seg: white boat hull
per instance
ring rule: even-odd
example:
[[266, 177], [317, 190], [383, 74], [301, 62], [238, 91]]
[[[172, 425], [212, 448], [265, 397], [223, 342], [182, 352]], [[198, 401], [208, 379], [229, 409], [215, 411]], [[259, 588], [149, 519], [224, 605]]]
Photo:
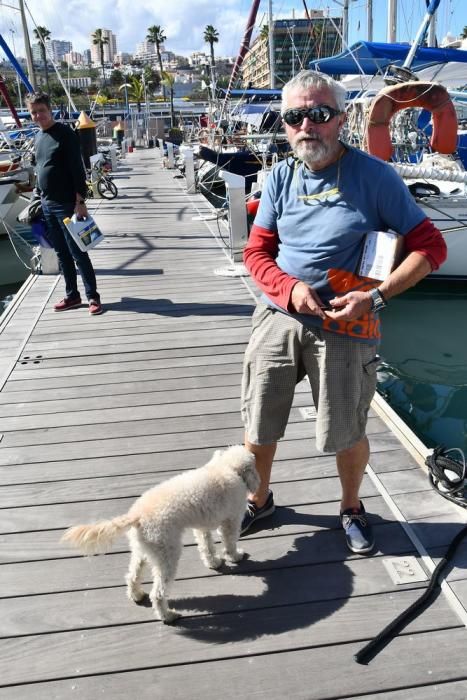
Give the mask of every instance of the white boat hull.
[[448, 256], [446, 262], [436, 271], [430, 277], [450, 279], [467, 279], [467, 197], [462, 196], [456, 197], [451, 195], [450, 197], [429, 197], [418, 202], [426, 214], [443, 233], [448, 249]]

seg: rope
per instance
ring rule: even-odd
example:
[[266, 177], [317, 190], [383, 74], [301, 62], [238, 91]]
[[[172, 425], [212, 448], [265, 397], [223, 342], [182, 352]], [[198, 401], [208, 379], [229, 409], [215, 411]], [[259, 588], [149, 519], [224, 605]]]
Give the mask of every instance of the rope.
[[[441, 590], [439, 585], [441, 576], [448, 563], [455, 553], [459, 544], [467, 534], [467, 526], [464, 526], [452, 540], [445, 555], [440, 561], [433, 572], [428, 586], [422, 595], [366, 645], [354, 655], [355, 661], [360, 664], [367, 664], [397, 635], [416, 617], [427, 608], [429, 604], [435, 600]], [[429, 470], [429, 476], [432, 486], [443, 496], [467, 509], [467, 502], [463, 497], [466, 467], [464, 454], [459, 448], [446, 449], [440, 446], [434, 449], [433, 453], [427, 457], [426, 464]], [[461, 463], [446, 455], [454, 451], [460, 453], [462, 459]]]
[[449, 181], [467, 184], [467, 172], [462, 171], [455, 169], [443, 169], [431, 167], [425, 167], [421, 165], [412, 165], [396, 163], [390, 163], [391, 166], [398, 172], [400, 176], [413, 179], [419, 177], [427, 179]]
[[[382, 93], [381, 97], [382, 96], [387, 98], [397, 104], [407, 104], [409, 105], [422, 97], [427, 94], [433, 89], [434, 85], [430, 84], [428, 87], [419, 94], [412, 98], [404, 99], [397, 99], [391, 95], [387, 93]], [[446, 105], [450, 101], [449, 97], [443, 104], [438, 106], [437, 109], [440, 109]]]
[[[466, 469], [465, 457], [461, 449], [453, 448], [447, 450], [440, 445], [434, 449], [433, 453], [426, 458], [426, 464], [428, 468], [429, 478], [432, 487], [440, 493], [444, 497], [462, 507], [467, 508], [467, 501], [464, 496], [464, 489]], [[451, 452], [456, 452], [460, 454], [461, 462], [446, 456]]]

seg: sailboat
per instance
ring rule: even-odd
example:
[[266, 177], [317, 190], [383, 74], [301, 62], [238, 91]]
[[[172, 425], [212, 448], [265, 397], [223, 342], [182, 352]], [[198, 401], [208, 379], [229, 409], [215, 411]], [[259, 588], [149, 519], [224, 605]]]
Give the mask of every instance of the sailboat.
[[[467, 94], [449, 92], [446, 87], [435, 81], [442, 66], [462, 65], [467, 71], [467, 51], [455, 49], [441, 49], [422, 46], [426, 32], [441, 0], [431, 0], [413, 45], [365, 42], [359, 42], [337, 56], [312, 62], [309, 67], [331, 75], [368, 75], [384, 77], [386, 88], [372, 90], [369, 84], [349, 101], [347, 141], [390, 162], [407, 183], [418, 202], [427, 215], [443, 233], [448, 247], [448, 259], [432, 276], [447, 279], [467, 279], [467, 159], [467, 131], [458, 116], [467, 120]], [[342, 82], [349, 87], [345, 77]]]

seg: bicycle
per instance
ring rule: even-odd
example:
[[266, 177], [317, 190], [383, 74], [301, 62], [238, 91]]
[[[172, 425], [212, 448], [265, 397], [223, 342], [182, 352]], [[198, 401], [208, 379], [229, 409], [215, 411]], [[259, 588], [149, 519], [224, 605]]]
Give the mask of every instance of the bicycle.
[[[100, 196], [106, 199], [113, 199], [118, 196], [118, 190], [110, 174], [99, 167], [94, 167], [92, 171], [88, 171], [88, 179], [86, 180], [87, 190], [87, 198], [94, 198], [94, 185], [95, 185]], [[92, 178], [93, 172], [97, 174], [97, 179], [93, 180]]]

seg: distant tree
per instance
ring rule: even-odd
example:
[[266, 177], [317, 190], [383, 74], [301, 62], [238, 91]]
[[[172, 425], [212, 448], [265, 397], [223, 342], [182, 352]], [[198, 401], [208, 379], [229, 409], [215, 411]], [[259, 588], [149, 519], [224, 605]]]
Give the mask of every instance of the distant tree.
[[103, 83], [105, 86], [105, 76], [104, 53], [104, 45], [109, 43], [108, 37], [103, 37], [103, 29], [97, 28], [92, 35], [93, 45], [96, 45], [98, 48], [103, 77]]
[[461, 36], [462, 40], [463, 39], [467, 38], [467, 26], [464, 26]]
[[[156, 46], [156, 50], [158, 63], [160, 74], [162, 80], [163, 75], [163, 70], [161, 54], [160, 48], [166, 40], [166, 36], [163, 29], [158, 25], [153, 25], [148, 28], [148, 33], [146, 37], [146, 40]], [[165, 89], [164, 91], [164, 99], [165, 97]], [[164, 83], [161, 79], [162, 84]]]
[[109, 101], [109, 97], [101, 92], [96, 98], [96, 102], [102, 107], [102, 115], [105, 116], [105, 107], [108, 103]]
[[269, 26], [268, 24], [264, 24], [261, 28], [259, 35], [260, 39], [263, 40], [268, 41], [269, 37]]
[[[11, 77], [4, 77], [4, 81], [6, 88], [8, 94], [13, 103], [14, 103], [16, 99], [17, 106], [19, 104], [17, 86], [16, 81]], [[5, 99], [3, 95], [0, 95], [0, 103], [3, 104]], [[7, 107], [6, 101], [4, 106]]]
[[34, 35], [39, 42], [39, 45], [41, 54], [41, 58], [44, 65], [45, 73], [45, 77], [47, 93], [50, 93], [49, 78], [48, 73], [47, 54], [45, 45], [45, 41], [50, 38], [51, 32], [45, 27], [39, 26], [33, 30]]
[[110, 84], [113, 86], [119, 86], [125, 82], [125, 77], [121, 70], [117, 69], [114, 69], [111, 74], [110, 77]]
[[151, 92], [157, 91], [161, 84], [161, 78], [158, 72], [148, 65], [146, 65], [143, 71], [144, 79], [147, 85], [151, 85]]
[[143, 81], [139, 78], [135, 76], [130, 76], [129, 83], [130, 87], [128, 90], [128, 96], [132, 101], [137, 103], [137, 111], [141, 113], [141, 102], [145, 99], [145, 94]]
[[214, 67], [215, 63], [214, 52], [214, 43], [217, 43], [219, 40], [219, 35], [216, 29], [211, 25], [206, 25], [204, 33], [204, 41], [210, 45], [211, 66]]

